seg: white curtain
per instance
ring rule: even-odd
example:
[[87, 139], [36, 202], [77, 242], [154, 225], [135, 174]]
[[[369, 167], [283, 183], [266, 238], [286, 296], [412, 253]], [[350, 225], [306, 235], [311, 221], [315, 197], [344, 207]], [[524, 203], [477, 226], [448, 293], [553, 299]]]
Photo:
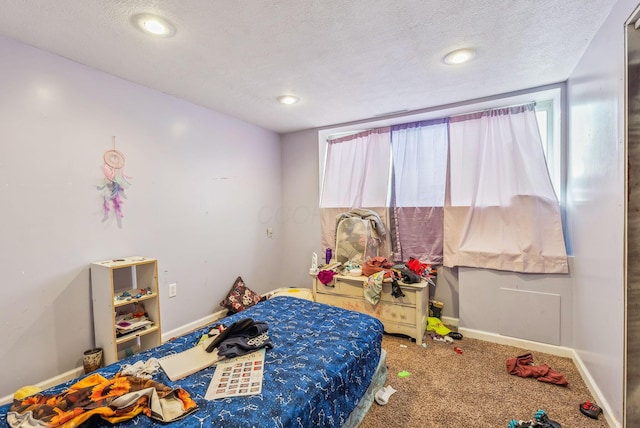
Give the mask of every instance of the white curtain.
[[405, 261], [412, 257], [416, 258], [425, 263], [442, 264], [443, 242], [443, 211], [445, 194], [448, 135], [446, 118], [393, 126], [391, 135], [393, 164], [392, 175], [391, 215], [392, 221], [391, 229], [394, 260]]
[[[335, 248], [335, 224], [337, 215], [355, 208], [366, 208], [377, 212], [383, 222], [387, 223], [386, 209], [389, 189], [389, 179], [391, 159], [390, 128], [386, 127], [366, 131], [341, 138], [329, 140], [323, 178], [320, 204], [321, 224], [321, 243], [323, 247]], [[383, 251], [386, 252], [388, 246], [383, 242]]]
[[444, 266], [469, 266], [521, 272], [567, 273], [568, 267], [561, 221], [560, 207], [553, 189], [546, 165], [533, 104], [524, 106], [494, 110], [450, 118], [449, 139], [449, 174], [444, 213], [444, 230], [445, 238], [443, 252]]
[[342, 207], [346, 208], [385, 207], [387, 198], [390, 162], [390, 127], [371, 130], [329, 141], [328, 145], [320, 205], [321, 208], [327, 208]]

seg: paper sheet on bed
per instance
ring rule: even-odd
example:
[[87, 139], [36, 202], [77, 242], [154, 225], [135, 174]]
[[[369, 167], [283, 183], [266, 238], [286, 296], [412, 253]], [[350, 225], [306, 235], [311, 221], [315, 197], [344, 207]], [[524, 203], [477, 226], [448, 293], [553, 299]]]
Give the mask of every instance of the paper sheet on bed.
[[262, 389], [265, 353], [265, 347], [251, 353], [222, 361], [217, 364], [215, 372], [207, 390], [205, 397], [206, 400], [239, 396], [259, 394]]
[[199, 343], [195, 346], [184, 351], [159, 358], [159, 363], [171, 381], [176, 381], [206, 368], [216, 363], [222, 358], [218, 356], [218, 350], [216, 349], [210, 353], [206, 351], [206, 347], [215, 338], [210, 338]]

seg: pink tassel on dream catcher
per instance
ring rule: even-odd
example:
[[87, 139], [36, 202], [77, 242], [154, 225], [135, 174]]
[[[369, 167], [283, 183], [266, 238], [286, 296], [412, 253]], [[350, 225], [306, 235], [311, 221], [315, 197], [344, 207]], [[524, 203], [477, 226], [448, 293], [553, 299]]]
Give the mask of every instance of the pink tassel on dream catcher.
[[104, 216], [102, 222], [106, 221], [112, 208], [119, 219], [123, 217], [122, 208], [123, 199], [127, 199], [124, 191], [132, 184], [128, 181], [129, 177], [124, 173], [123, 168], [125, 164], [125, 155], [115, 148], [115, 137], [113, 137], [113, 149], [106, 151], [103, 156], [104, 164], [102, 168], [105, 177], [103, 186], [98, 186], [98, 190], [103, 191], [103, 204]]

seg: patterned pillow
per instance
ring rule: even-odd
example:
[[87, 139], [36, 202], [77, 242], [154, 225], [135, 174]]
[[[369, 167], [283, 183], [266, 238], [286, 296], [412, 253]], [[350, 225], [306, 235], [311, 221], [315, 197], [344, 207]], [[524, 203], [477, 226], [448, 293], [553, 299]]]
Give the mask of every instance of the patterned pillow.
[[264, 299], [258, 294], [247, 287], [241, 277], [239, 276], [235, 281], [231, 289], [225, 298], [219, 305], [229, 310], [230, 312], [235, 313], [239, 312], [256, 304]]

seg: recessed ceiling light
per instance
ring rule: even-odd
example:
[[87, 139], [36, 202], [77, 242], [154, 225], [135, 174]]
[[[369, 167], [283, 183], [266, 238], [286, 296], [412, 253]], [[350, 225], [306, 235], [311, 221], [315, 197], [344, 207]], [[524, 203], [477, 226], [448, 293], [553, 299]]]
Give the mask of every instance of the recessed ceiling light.
[[277, 97], [277, 99], [280, 103], [289, 105], [294, 104], [299, 102], [301, 100], [297, 97], [292, 95], [284, 95]]
[[453, 65], [465, 63], [469, 61], [474, 58], [476, 53], [474, 49], [468, 48], [462, 48], [464, 49], [459, 49], [451, 52], [446, 55], [443, 60], [446, 64]]
[[143, 14], [139, 14], [132, 16], [131, 21], [134, 25], [143, 31], [152, 35], [162, 37], [172, 37], [176, 32], [175, 27], [165, 19], [156, 15], [145, 13]]

